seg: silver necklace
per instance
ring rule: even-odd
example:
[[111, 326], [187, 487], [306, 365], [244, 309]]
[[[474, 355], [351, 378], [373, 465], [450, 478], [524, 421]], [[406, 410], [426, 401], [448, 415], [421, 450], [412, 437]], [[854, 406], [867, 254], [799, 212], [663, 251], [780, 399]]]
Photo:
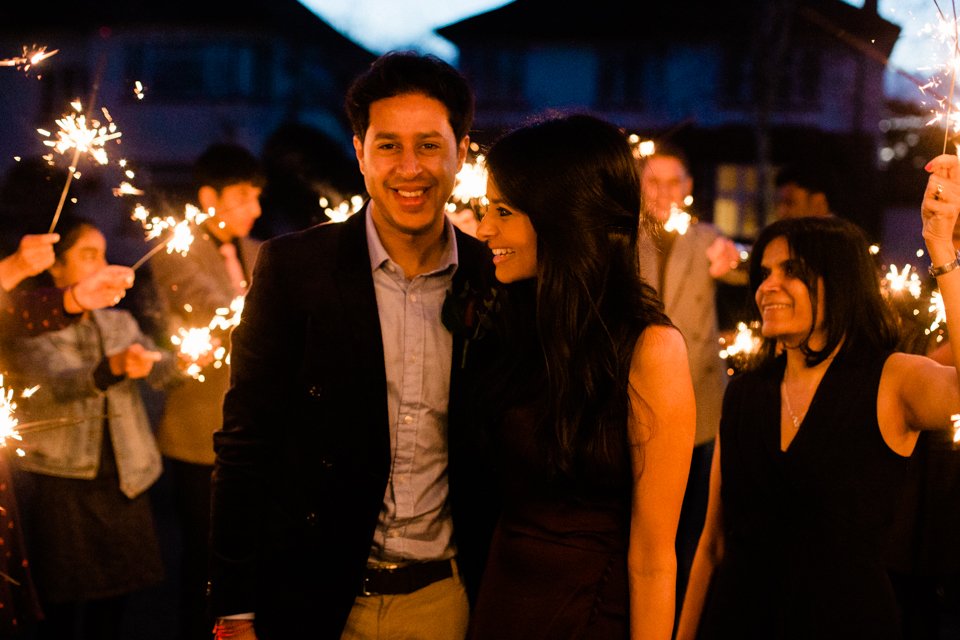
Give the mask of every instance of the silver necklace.
[[781, 391], [785, 406], [793, 424], [794, 428], [798, 430], [800, 425], [801, 419], [795, 415], [791, 407], [784, 379], [781, 383]]

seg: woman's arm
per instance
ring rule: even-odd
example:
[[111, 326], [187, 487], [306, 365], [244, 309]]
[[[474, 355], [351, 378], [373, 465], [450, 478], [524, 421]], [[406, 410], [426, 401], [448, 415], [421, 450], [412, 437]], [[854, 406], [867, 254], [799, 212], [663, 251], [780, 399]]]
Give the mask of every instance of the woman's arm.
[[[878, 402], [878, 415], [881, 419], [881, 429], [898, 437], [907, 431], [930, 429], [947, 429], [951, 427], [950, 415], [960, 413], [960, 388], [956, 364], [960, 362], [960, 340], [949, 340], [954, 366], [943, 366], [926, 357], [897, 354], [891, 358], [884, 370]], [[945, 310], [948, 335], [960, 336], [960, 268], [954, 267], [957, 257], [953, 237], [960, 208], [960, 160], [954, 155], [942, 155], [931, 161], [926, 167], [930, 174], [921, 207], [923, 226], [922, 232], [932, 266], [938, 268], [937, 281]], [[884, 418], [888, 423], [885, 429]]]
[[720, 439], [718, 434], [713, 455], [710, 477], [708, 507], [704, 526], [694, 559], [682, 608], [678, 629], [677, 640], [693, 640], [696, 636], [706, 596], [713, 573], [723, 556], [724, 549], [722, 523], [722, 506], [720, 490], [721, 481], [720, 458]]
[[631, 637], [637, 639], [669, 639], [672, 633], [675, 609], [676, 571], [675, 537], [693, 449], [696, 414], [694, 397], [685, 344], [678, 330], [662, 326], [650, 326], [643, 332], [634, 350], [629, 381], [630, 416], [628, 433], [634, 477], [628, 561]]

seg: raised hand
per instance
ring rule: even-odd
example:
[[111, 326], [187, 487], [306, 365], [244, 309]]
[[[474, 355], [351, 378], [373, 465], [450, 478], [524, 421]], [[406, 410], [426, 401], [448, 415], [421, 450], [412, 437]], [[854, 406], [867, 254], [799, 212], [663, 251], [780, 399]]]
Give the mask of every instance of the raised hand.
[[108, 265], [99, 271], [78, 282], [70, 287], [65, 294], [64, 303], [66, 310], [71, 313], [79, 313], [86, 310], [103, 308], [112, 306], [118, 303], [133, 284], [134, 280], [134, 272], [128, 267], [117, 265]]
[[934, 159], [925, 167], [930, 174], [921, 207], [921, 212], [923, 223], [923, 236], [930, 252], [930, 258], [935, 266], [954, 259], [953, 237], [958, 215], [960, 211], [960, 159], [954, 155], [945, 154]]
[[23, 279], [41, 273], [52, 265], [56, 261], [53, 246], [60, 238], [59, 234], [51, 233], [50, 234], [26, 235], [21, 238], [17, 251], [0, 262], [0, 287], [9, 291], [18, 285]]
[[738, 266], [740, 259], [739, 253], [732, 241], [719, 235], [708, 248], [706, 252], [707, 257], [710, 262], [709, 273], [713, 278], [719, 278]]

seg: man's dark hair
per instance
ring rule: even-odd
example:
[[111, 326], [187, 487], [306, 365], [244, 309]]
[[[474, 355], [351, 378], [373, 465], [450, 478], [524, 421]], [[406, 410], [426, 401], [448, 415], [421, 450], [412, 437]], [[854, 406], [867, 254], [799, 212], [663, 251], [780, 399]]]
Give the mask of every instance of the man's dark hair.
[[353, 132], [362, 141], [370, 123], [369, 107], [375, 101], [405, 94], [421, 94], [440, 101], [446, 107], [450, 124], [458, 142], [471, 130], [474, 112], [474, 95], [466, 79], [456, 69], [434, 55], [423, 55], [409, 51], [386, 53], [373, 62], [369, 69], [355, 79], [346, 93], [345, 107]]
[[834, 204], [835, 190], [832, 175], [825, 171], [814, 167], [810, 164], [791, 164], [783, 167], [777, 174], [775, 181], [775, 187], [779, 188], [788, 184], [793, 184], [805, 190], [811, 194], [822, 193], [826, 198], [828, 204]]
[[239, 145], [227, 143], [217, 143], [210, 146], [199, 156], [194, 165], [193, 176], [196, 187], [209, 186], [219, 191], [226, 187], [240, 183], [249, 182], [258, 187], [262, 187], [265, 183], [265, 172], [259, 160], [247, 149]]
[[654, 153], [641, 159], [640, 167], [642, 172], [644, 165], [644, 161], [649, 158], [656, 157], [672, 157], [677, 159], [681, 163], [688, 174], [690, 173], [690, 165], [689, 158], [685, 152], [680, 146], [668, 141], [658, 141], [654, 140]]

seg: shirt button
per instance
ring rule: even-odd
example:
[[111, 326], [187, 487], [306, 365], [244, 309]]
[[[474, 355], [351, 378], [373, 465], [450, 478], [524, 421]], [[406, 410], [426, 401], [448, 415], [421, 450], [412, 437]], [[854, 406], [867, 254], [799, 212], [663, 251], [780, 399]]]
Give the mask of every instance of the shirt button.
[[411, 415], [407, 415], [403, 417], [403, 423], [406, 424], [410, 424], [413, 422], [413, 418]]
[[411, 294], [410, 296], [410, 300], [413, 302], [417, 302], [417, 295], [415, 294]]

